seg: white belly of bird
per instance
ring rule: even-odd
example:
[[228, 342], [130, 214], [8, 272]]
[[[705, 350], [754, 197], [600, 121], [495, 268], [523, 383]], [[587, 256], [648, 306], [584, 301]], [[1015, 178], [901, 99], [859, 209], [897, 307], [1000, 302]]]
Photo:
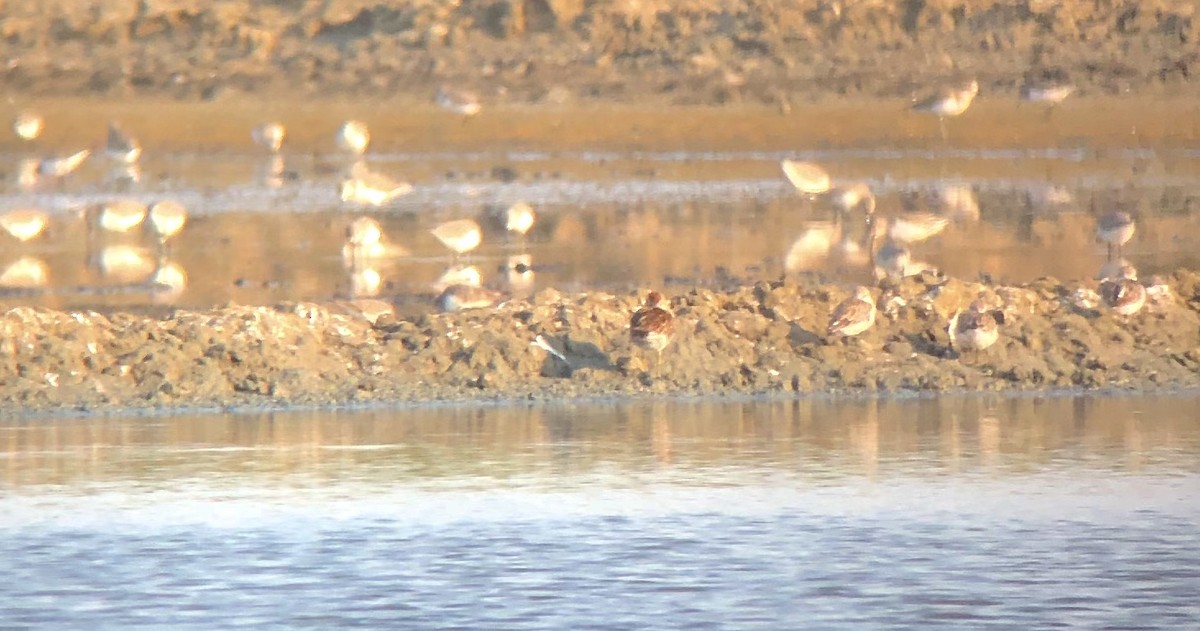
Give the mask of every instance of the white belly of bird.
[[961, 349], [975, 351], [983, 350], [994, 344], [998, 338], [998, 330], [994, 329], [990, 330], [978, 329], [976, 328], [963, 331], [958, 331], [955, 341]]

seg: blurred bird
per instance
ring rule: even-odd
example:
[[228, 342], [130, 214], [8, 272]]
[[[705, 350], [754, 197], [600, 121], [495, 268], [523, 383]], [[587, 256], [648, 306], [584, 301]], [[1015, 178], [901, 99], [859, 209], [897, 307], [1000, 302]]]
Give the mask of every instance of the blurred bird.
[[781, 167], [785, 176], [794, 187], [802, 194], [812, 196], [819, 195], [829, 191], [831, 184], [830, 176], [824, 168], [812, 162], [787, 160], [786, 159], [781, 162]]
[[944, 141], [948, 138], [945, 123], [945, 118], [959, 116], [967, 110], [978, 93], [979, 85], [975, 79], [963, 85], [942, 88], [930, 95], [913, 103], [911, 109], [916, 112], [932, 114], [938, 117], [941, 134]]
[[27, 141], [31, 141], [37, 138], [43, 130], [44, 126], [44, 122], [41, 116], [29, 110], [25, 110], [17, 114], [13, 122], [13, 129], [17, 136], [22, 139]]
[[651, 291], [647, 296], [643, 305], [632, 314], [629, 326], [631, 342], [641, 348], [656, 351], [656, 370], [661, 364], [661, 353], [673, 338], [676, 328], [675, 317], [672, 312], [661, 306], [663, 296], [657, 291]]
[[370, 171], [363, 163], [359, 163], [354, 166], [349, 176], [341, 182], [339, 190], [342, 201], [351, 202], [376, 206], [381, 206], [398, 197], [409, 193], [414, 189], [410, 183], [396, 180], [388, 176]]
[[370, 142], [370, 134], [366, 124], [357, 120], [348, 120], [340, 127], [336, 138], [338, 147], [344, 151], [359, 155], [364, 154]]
[[253, 140], [258, 144], [266, 148], [273, 153], [278, 153], [281, 149], [286, 136], [286, 128], [281, 123], [275, 122], [268, 122], [255, 127], [251, 134]]
[[1136, 225], [1129, 212], [1119, 211], [1103, 215], [1097, 220], [1096, 233], [1099, 240], [1105, 242], [1108, 248], [1108, 259], [1114, 258], [1114, 250], [1117, 256], [1121, 256], [1123, 246], [1132, 238], [1136, 230]]
[[476, 115], [481, 112], [482, 106], [478, 96], [474, 93], [464, 90], [454, 89], [444, 85], [439, 88], [435, 98], [436, 103], [444, 109], [468, 117]]
[[952, 346], [960, 350], [979, 352], [993, 345], [998, 340], [999, 325], [1004, 323], [1005, 319], [1003, 311], [996, 309], [988, 309], [986, 304], [981, 300], [974, 300], [966, 311], [957, 310], [950, 320], [948, 330]]
[[127, 164], [131, 164], [138, 161], [142, 152], [141, 146], [137, 139], [125, 132], [117, 122], [113, 121], [109, 123], [106, 147], [106, 153], [113, 159]]
[[849, 337], [858, 335], [869, 329], [875, 322], [877, 311], [875, 303], [870, 290], [864, 286], [858, 286], [853, 295], [837, 305], [833, 311], [826, 331], [828, 335], [840, 335], [844, 337]]

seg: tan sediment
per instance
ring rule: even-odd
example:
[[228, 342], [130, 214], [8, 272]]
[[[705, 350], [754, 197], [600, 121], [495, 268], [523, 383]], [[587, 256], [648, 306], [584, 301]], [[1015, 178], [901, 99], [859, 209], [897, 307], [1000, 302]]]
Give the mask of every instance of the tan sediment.
[[[492, 309], [394, 319], [385, 314], [372, 323], [361, 311], [379, 316], [375, 303], [296, 304], [177, 312], [167, 318], [13, 309], [0, 319], [0, 415], [44, 411], [96, 411], [162, 407], [351, 405], [366, 403], [577, 398], [599, 396], [873, 393], [910, 393], [1112, 388], [1142, 391], [1167, 391], [1200, 387], [1200, 274], [1181, 270], [1168, 279], [1170, 294], [1129, 319], [1078, 305], [1076, 290], [1095, 288], [1095, 282], [1061, 283], [1050, 278], [1023, 286], [992, 286], [926, 277], [909, 278], [896, 288], [907, 304], [854, 340], [830, 342], [821, 335], [831, 309], [849, 290], [803, 281], [783, 280], [714, 291], [699, 289], [668, 296], [678, 319], [677, 334], [657, 364], [629, 342], [627, 326], [639, 295], [565, 294], [545, 290], [529, 301], [514, 301]], [[980, 293], [1007, 313], [999, 343], [983, 353], [960, 356], [949, 348], [947, 319]], [[567, 357], [567, 365], [532, 344], [538, 334]]]

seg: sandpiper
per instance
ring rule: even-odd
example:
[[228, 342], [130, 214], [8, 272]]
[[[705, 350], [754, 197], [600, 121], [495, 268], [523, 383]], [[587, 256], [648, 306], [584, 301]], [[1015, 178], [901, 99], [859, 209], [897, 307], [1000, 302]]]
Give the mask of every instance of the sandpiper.
[[188, 214], [186, 207], [176, 200], [166, 199], [154, 203], [149, 209], [148, 215], [151, 225], [161, 242], [165, 242], [180, 232], [187, 222]]
[[903, 243], [914, 243], [926, 240], [940, 233], [947, 226], [949, 221], [947, 217], [936, 213], [921, 211], [903, 213], [891, 218], [886, 234], [893, 240]]
[[436, 291], [442, 291], [446, 288], [453, 285], [459, 285], [482, 286], [482, 276], [478, 267], [474, 265], [450, 265], [430, 286]]
[[535, 219], [535, 213], [532, 207], [527, 203], [523, 201], [512, 204], [508, 207], [505, 213], [506, 229], [510, 232], [516, 233], [524, 237], [533, 226]]
[[647, 296], [643, 305], [632, 314], [629, 327], [631, 341], [640, 348], [656, 351], [656, 367], [661, 363], [661, 354], [663, 350], [670, 342], [675, 332], [676, 327], [674, 313], [659, 305], [663, 300], [663, 296], [657, 291], [651, 291]]
[[339, 128], [336, 139], [340, 149], [355, 154], [360, 155], [364, 154], [370, 142], [370, 134], [366, 124], [357, 120], [348, 120]]
[[912, 258], [911, 251], [904, 245], [888, 239], [872, 254], [875, 270], [875, 274], [877, 278], [889, 277], [894, 278], [902, 278], [906, 276], [912, 264]]
[[129, 164], [137, 162], [142, 152], [141, 146], [137, 139], [125, 132], [117, 122], [111, 121], [108, 127], [108, 135], [106, 145], [106, 153], [115, 160]]
[[1097, 238], [1107, 244], [1108, 250], [1108, 258], [1112, 259], [1115, 251], [1117, 256], [1121, 256], [1122, 248], [1133, 236], [1136, 230], [1136, 224], [1128, 212], [1118, 211], [1103, 215], [1097, 221], [1096, 230]]
[[478, 95], [470, 91], [454, 89], [444, 85], [439, 88], [435, 98], [437, 104], [444, 109], [468, 117], [478, 114], [482, 108]]
[[787, 179], [800, 193], [810, 196], [815, 196], [828, 192], [831, 186], [831, 180], [829, 174], [823, 167], [811, 162], [785, 159], [781, 163], [781, 167]]
[[868, 330], [875, 322], [877, 311], [875, 303], [868, 287], [858, 286], [853, 295], [836, 306], [832, 313], [826, 332], [830, 335], [836, 334], [845, 337], [856, 336]]
[[433, 228], [430, 232], [444, 245], [459, 255], [473, 250], [480, 245], [482, 238], [481, 228], [476, 221], [469, 219], [461, 219], [445, 222]]
[[395, 180], [385, 175], [369, 171], [362, 163], [358, 163], [351, 171], [350, 175], [341, 182], [339, 191], [342, 201], [378, 206], [382, 206], [395, 198], [409, 193], [414, 189], [410, 183]]
[[983, 299], [974, 300], [966, 311], [956, 311], [949, 321], [948, 331], [952, 346], [961, 350], [978, 352], [986, 349], [991, 346], [997, 341], [999, 333], [999, 325], [1004, 323], [1005, 319], [1003, 311], [998, 309], [989, 309]]
[[268, 122], [255, 127], [251, 134], [252, 139], [258, 144], [266, 148], [273, 153], [279, 153], [286, 137], [286, 128], [281, 123], [275, 122]]
[[1127, 317], [1136, 314], [1145, 304], [1147, 297], [1147, 290], [1139, 281], [1129, 278], [1108, 279], [1100, 284], [1100, 294], [1105, 304], [1113, 310], [1116, 314]]
[[503, 296], [498, 292], [482, 287], [464, 284], [454, 284], [443, 290], [436, 300], [436, 307], [443, 312], [452, 312], [472, 309], [485, 308], [493, 306], [502, 300]]
[[1021, 100], [1034, 103], [1044, 103], [1049, 105], [1048, 113], [1056, 106], [1063, 101], [1075, 91], [1075, 86], [1068, 82], [1056, 79], [1029, 79], [1020, 87], [1020, 96]]
[[145, 220], [147, 213], [147, 208], [146, 204], [135, 199], [116, 199], [101, 204], [98, 210], [98, 218], [97, 223], [101, 229], [111, 232], [126, 233], [138, 226]]
[[929, 96], [913, 103], [911, 107], [912, 111], [932, 114], [938, 117], [940, 129], [943, 140], [947, 138], [945, 123], [945, 118], [958, 116], [965, 112], [971, 104], [978, 93], [979, 85], [975, 79], [966, 84], [954, 87], [943, 88]]
[[23, 188], [31, 188], [41, 182], [45, 178], [62, 178], [78, 169], [87, 159], [91, 154], [91, 150], [83, 149], [66, 156], [53, 156], [40, 159], [31, 159], [22, 161], [19, 167], [18, 181]]
[[31, 240], [41, 235], [45, 230], [49, 222], [49, 216], [45, 212], [38, 209], [18, 209], [6, 213], [0, 216], [0, 226], [7, 232], [19, 241], [24, 242]]
[[41, 133], [44, 127], [44, 122], [41, 116], [31, 111], [26, 110], [18, 113], [13, 122], [13, 129], [17, 136], [24, 140], [29, 141], [36, 139]]

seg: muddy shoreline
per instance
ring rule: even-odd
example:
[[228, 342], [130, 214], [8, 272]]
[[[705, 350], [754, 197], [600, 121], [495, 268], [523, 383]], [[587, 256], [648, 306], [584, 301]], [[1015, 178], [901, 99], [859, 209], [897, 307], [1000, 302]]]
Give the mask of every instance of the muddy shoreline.
[[[470, 311], [396, 318], [378, 301], [226, 308], [178, 312], [163, 318], [128, 314], [73, 313], [17, 308], [0, 317], [0, 414], [152, 408], [336, 407], [369, 404], [511, 400], [561, 400], [615, 396], [706, 396], [868, 394], [916, 395], [937, 393], [1107, 390], [1167, 393], [1200, 387], [1200, 274], [1182, 270], [1163, 280], [1168, 292], [1128, 319], [1081, 300], [1097, 283], [1044, 280], [1022, 286], [993, 286], [922, 276], [907, 279], [892, 288], [901, 301], [868, 332], [845, 343], [822, 334], [832, 306], [844, 298], [847, 289], [810, 280], [777, 280], [721, 290], [696, 289], [668, 296], [678, 319], [678, 333], [660, 361], [630, 344], [627, 329], [638, 295], [539, 293], [533, 298]], [[952, 351], [945, 327], [950, 315], [980, 294], [1008, 315], [998, 344], [977, 357]], [[563, 362], [532, 343], [539, 334], [568, 360]]]

